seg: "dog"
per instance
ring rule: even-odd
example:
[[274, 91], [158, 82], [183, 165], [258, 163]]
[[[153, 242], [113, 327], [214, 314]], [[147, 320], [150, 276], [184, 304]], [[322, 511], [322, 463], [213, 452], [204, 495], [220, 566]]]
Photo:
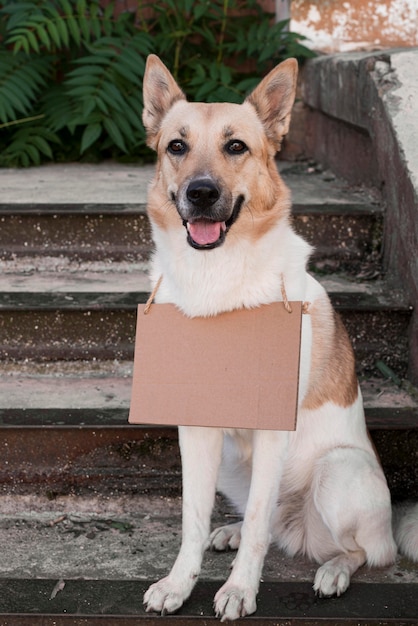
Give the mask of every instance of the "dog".
[[[283, 300], [283, 285], [289, 300], [310, 302], [308, 314], [302, 316], [302, 330], [297, 427], [293, 432], [193, 427], [178, 427], [183, 479], [183, 524], [181, 549], [169, 575], [150, 587], [143, 598], [147, 611], [174, 613], [190, 595], [200, 572], [203, 553], [208, 548], [238, 550], [229, 578], [214, 597], [214, 611], [225, 622], [256, 612], [256, 599], [265, 555], [272, 540], [289, 555], [303, 554], [319, 563], [313, 585], [318, 596], [338, 596], [347, 590], [352, 574], [363, 565], [383, 567], [393, 563], [398, 550], [392, 533], [390, 493], [378, 459], [368, 435], [350, 340], [323, 287], [305, 269], [312, 248], [292, 230], [290, 194], [278, 172], [274, 158], [288, 129], [296, 91], [297, 61], [289, 58], [270, 72], [241, 105], [226, 103], [190, 103], [160, 58], [152, 54], [147, 60], [143, 89], [144, 99], [143, 121], [149, 146], [158, 153], [155, 177], [149, 187], [148, 210], [155, 247], [150, 274], [154, 284], [162, 277], [155, 301], [173, 303], [187, 316], [210, 316], [240, 308], [250, 308]], [[210, 520], [216, 489], [223, 493], [243, 516], [243, 522], [221, 527], [210, 534]], [[400, 544], [410, 557], [418, 559], [418, 508], [410, 513], [399, 533]]]

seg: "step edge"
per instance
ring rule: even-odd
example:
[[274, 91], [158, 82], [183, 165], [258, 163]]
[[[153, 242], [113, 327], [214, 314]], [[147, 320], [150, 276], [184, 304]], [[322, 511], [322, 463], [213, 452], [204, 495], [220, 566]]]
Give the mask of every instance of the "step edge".
[[[10, 409], [4, 408], [0, 409], [0, 431], [37, 429], [52, 430], [58, 429], [63, 430], [91, 430], [112, 429], [155, 431], [161, 430], [173, 433], [178, 426], [158, 424], [130, 424], [128, 421], [129, 407], [123, 407], [108, 409], [102, 407], [83, 409], [82, 407], [69, 409], [61, 408], [40, 408]], [[418, 407], [393, 407], [365, 406], [365, 414], [367, 426], [372, 430], [413, 430], [418, 429]], [[10, 420], [19, 418], [19, 414], [26, 420], [32, 416], [33, 422], [29, 423], [3, 423], [3, 416], [9, 415]], [[75, 423], [63, 423], [63, 416], [70, 414]], [[76, 421], [78, 415], [84, 418]], [[54, 422], [50, 415], [56, 416]], [[112, 421], [110, 415], [116, 416]], [[50, 419], [52, 423], [44, 423]], [[104, 421], [98, 421], [101, 416]]]
[[383, 217], [385, 213], [384, 208], [379, 205], [345, 202], [307, 202], [305, 203], [293, 203], [291, 211], [293, 216], [298, 217], [302, 216], [323, 217], [335, 216], [338, 217], [347, 217], [351, 216], [358, 217]]
[[[346, 624], [376, 624], [387, 623], [418, 624], [412, 599], [417, 597], [418, 584], [409, 582], [387, 583], [353, 582], [348, 593], [335, 601], [327, 599], [319, 601], [315, 599], [311, 581], [262, 581], [258, 595], [258, 608], [256, 613], [245, 618], [242, 622], [249, 625], [276, 624], [283, 619], [286, 624], [311, 623], [337, 623], [333, 620]], [[129, 612], [118, 607], [118, 600], [104, 612], [91, 608], [90, 601], [86, 602], [90, 609], [80, 607], [80, 591], [72, 590], [75, 594], [77, 611], [62, 610], [62, 603], [74, 601], [74, 596], [68, 597], [69, 589], [63, 591], [54, 598], [47, 610], [29, 611], [8, 611], [0, 615], [15, 618], [22, 616], [29, 620], [41, 617], [59, 619], [61, 624], [75, 618], [79, 621], [105, 624], [112, 619], [117, 624], [119, 620], [150, 624], [154, 622], [162, 625], [174, 623], [181, 625], [199, 621], [219, 623], [213, 612], [212, 597], [224, 580], [199, 580], [190, 598], [177, 615], [147, 614], [142, 605], [142, 594], [153, 580], [146, 578], [121, 580], [106, 579], [88, 580], [66, 579], [68, 583], [84, 591], [93, 604], [97, 606], [97, 590], [101, 588], [100, 597], [107, 586], [119, 588], [117, 599], [124, 598], [122, 605], [127, 602], [131, 605]], [[4, 578], [2, 588], [20, 587], [26, 591], [23, 599], [27, 603], [33, 593], [38, 601], [31, 600], [31, 605], [48, 605], [48, 597], [57, 584], [57, 578], [28, 579]], [[293, 606], [298, 595], [308, 606], [287, 608], [284, 601], [285, 597], [291, 597]], [[368, 599], [366, 617], [359, 617], [359, 594], [363, 603]], [[406, 604], [410, 609], [404, 615]], [[106, 595], [111, 597], [110, 588]]]
[[[0, 312], [13, 311], [52, 311], [61, 310], [84, 311], [93, 309], [98, 310], [134, 310], [138, 304], [146, 302], [151, 292], [145, 290], [133, 291], [83, 291], [38, 292], [16, 291], [0, 291]], [[387, 311], [410, 314], [413, 310], [412, 305], [400, 298], [393, 298], [386, 296], [380, 302], [378, 295], [370, 292], [348, 290], [346, 291], [327, 291], [336, 310], [341, 311], [368, 311], [372, 312]], [[44, 301], [35, 305], [29, 300], [37, 297]], [[30, 302], [24, 303], [25, 296]]]
[[[147, 202], [128, 203], [77, 203], [21, 203], [0, 203], [0, 217], [27, 216], [47, 217], [66, 216], [95, 216], [99, 215], [112, 216], [147, 215]], [[294, 217], [326, 217], [330, 216], [343, 217], [384, 217], [385, 209], [380, 205], [346, 201], [325, 202], [319, 201], [296, 202], [291, 205], [291, 212]]]
[[83, 203], [20, 203], [0, 203], [0, 216], [29, 216], [33, 215], [38, 216], [46, 216], [71, 215], [75, 216], [82, 215], [109, 215], [113, 216], [136, 215], [141, 215], [146, 213], [147, 202], [142, 202], [132, 203], [128, 202], [124, 203], [100, 203], [94, 204], [89, 202]]

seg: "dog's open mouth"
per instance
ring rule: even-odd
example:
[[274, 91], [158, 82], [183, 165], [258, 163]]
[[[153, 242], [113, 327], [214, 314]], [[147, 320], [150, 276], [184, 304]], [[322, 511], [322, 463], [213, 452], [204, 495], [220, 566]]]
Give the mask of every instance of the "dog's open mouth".
[[203, 219], [192, 222], [186, 222], [186, 226], [188, 235], [188, 240], [189, 244], [198, 249], [211, 249], [222, 244], [225, 238], [227, 228], [225, 222], [215, 222]]
[[188, 242], [193, 248], [201, 250], [207, 250], [215, 248], [223, 244], [229, 230], [238, 217], [244, 200], [244, 196], [239, 196], [236, 201], [234, 207], [231, 217], [225, 221], [216, 221], [205, 218], [188, 221], [184, 220], [183, 223], [187, 230], [187, 238]]

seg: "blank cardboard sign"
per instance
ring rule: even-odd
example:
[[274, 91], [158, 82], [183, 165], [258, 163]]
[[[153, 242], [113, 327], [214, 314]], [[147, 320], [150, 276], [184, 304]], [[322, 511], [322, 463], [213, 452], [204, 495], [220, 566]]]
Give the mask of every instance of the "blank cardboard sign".
[[251, 309], [241, 309], [207, 318], [187, 318], [172, 304], [153, 304], [148, 313], [144, 315], [144, 305], [139, 305], [138, 310], [133, 382], [129, 422], [136, 423], [286, 430], [295, 430], [296, 422], [302, 306], [301, 302], [291, 302], [292, 313], [288, 313], [282, 303], [278, 302]]

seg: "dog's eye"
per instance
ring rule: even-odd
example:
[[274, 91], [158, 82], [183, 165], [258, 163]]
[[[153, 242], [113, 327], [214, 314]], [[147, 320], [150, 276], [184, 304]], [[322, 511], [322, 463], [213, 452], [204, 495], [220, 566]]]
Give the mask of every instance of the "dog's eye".
[[243, 141], [237, 140], [231, 140], [226, 144], [225, 149], [227, 153], [234, 155], [241, 154], [249, 150], [247, 146]]
[[187, 145], [184, 141], [180, 140], [172, 140], [168, 145], [168, 150], [171, 154], [176, 155], [180, 155], [184, 154], [187, 150]]

